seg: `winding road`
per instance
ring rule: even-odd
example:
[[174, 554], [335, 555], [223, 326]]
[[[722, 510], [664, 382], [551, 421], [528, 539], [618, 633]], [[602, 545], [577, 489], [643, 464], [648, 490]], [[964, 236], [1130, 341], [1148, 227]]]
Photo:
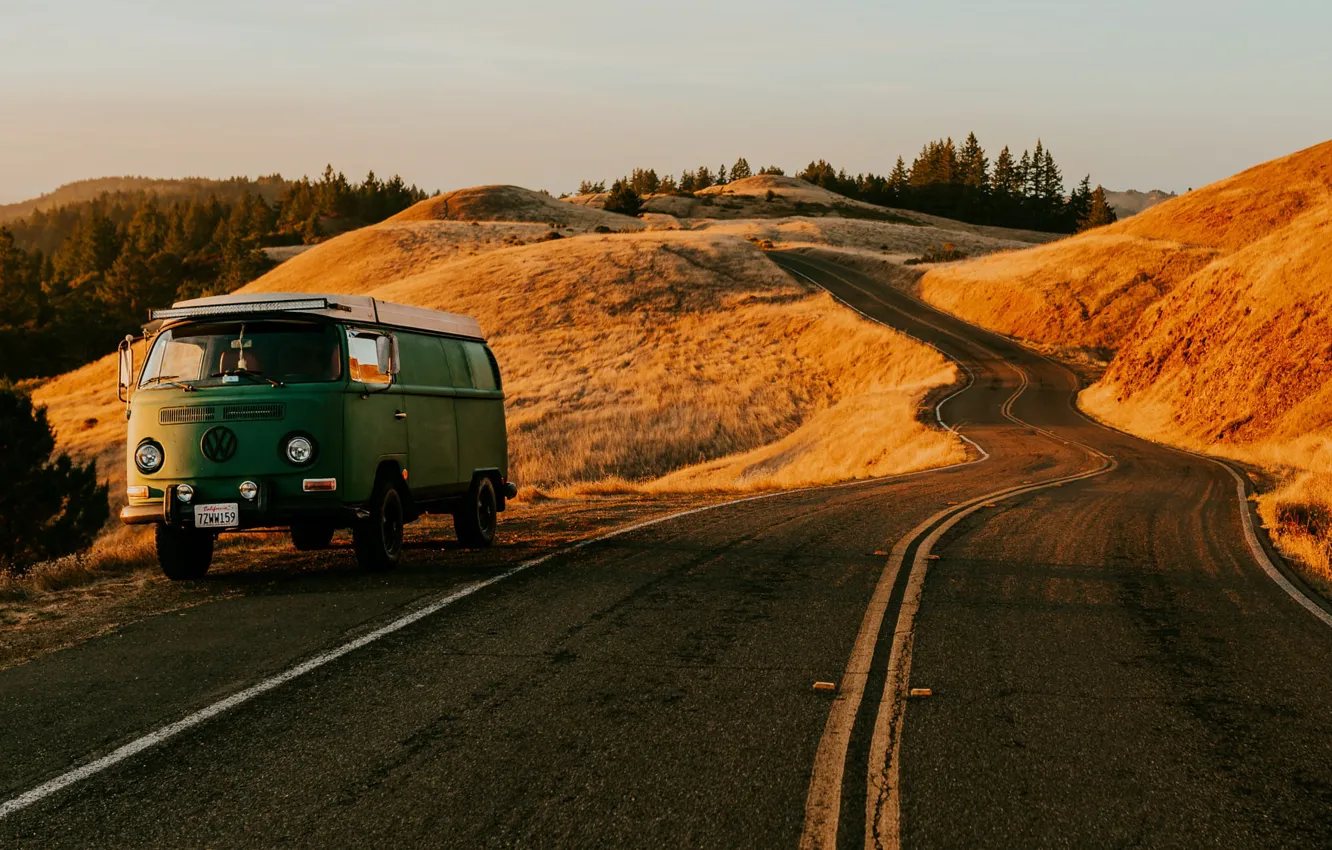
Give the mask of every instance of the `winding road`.
[[935, 346], [962, 365], [969, 380], [931, 413], [970, 443], [968, 463], [913, 475], [743, 499], [644, 524], [494, 571], [439, 568], [217, 601], [156, 618], [0, 673], [0, 846], [508, 846], [567, 847], [1308, 846], [1332, 844], [1332, 617], [1284, 568], [1255, 526], [1242, 475], [1214, 461], [1157, 446], [1089, 422], [1072, 406], [1079, 380], [1063, 366], [928, 307], [858, 272], [808, 255], [771, 254], [775, 262], [864, 314]]

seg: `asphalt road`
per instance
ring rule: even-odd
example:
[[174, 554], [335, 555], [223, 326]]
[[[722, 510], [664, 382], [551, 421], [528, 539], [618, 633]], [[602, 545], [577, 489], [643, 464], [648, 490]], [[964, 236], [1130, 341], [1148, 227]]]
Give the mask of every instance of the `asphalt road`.
[[[158, 617], [0, 674], [0, 846], [425, 846], [652, 847], [913, 846], [1329, 845], [1332, 835], [1332, 629], [1264, 572], [1247, 542], [1234, 476], [1219, 464], [1155, 446], [1087, 422], [1070, 405], [1078, 382], [1066, 368], [941, 314], [853, 271], [804, 256], [776, 256], [784, 267], [818, 282], [852, 307], [935, 345], [967, 368], [970, 385], [942, 404], [941, 418], [978, 446], [971, 463], [924, 474], [737, 502], [627, 532], [511, 573], [451, 568], [443, 555], [434, 570], [220, 601]], [[312, 658], [320, 665], [51, 792], [34, 789], [243, 690]], [[402, 616], [426, 604], [432, 613], [406, 624]], [[812, 687], [818, 680], [838, 683], [836, 695]]]

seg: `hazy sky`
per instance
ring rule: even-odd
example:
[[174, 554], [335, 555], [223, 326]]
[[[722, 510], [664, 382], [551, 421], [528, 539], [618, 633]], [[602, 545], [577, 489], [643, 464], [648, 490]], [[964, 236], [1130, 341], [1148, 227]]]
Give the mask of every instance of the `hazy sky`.
[[561, 192], [585, 177], [612, 177], [640, 164], [665, 173], [744, 156], [755, 166], [774, 162], [790, 170], [820, 156], [852, 170], [885, 171], [928, 139], [975, 130], [991, 153], [1044, 140], [1073, 180], [1087, 172], [1110, 188], [1185, 189], [1332, 137], [1332, 3], [1327, 0], [1161, 0], [883, 1], [578, 2], [349, 2], [345, 0], [248, 2], [0, 0], [0, 203], [30, 197], [76, 178], [117, 174], [160, 176], [317, 173], [329, 161], [352, 177], [397, 173], [428, 190], [504, 181]]

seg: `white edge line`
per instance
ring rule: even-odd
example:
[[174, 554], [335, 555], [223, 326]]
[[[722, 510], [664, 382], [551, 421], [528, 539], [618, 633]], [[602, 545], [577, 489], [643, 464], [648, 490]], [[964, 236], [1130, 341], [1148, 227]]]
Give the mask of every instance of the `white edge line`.
[[1326, 625], [1332, 626], [1332, 615], [1292, 584], [1284, 574], [1275, 566], [1267, 555], [1259, 540], [1250, 515], [1248, 494], [1243, 478], [1228, 464], [1214, 458], [1198, 455], [1223, 467], [1236, 481], [1239, 500], [1239, 507], [1246, 541], [1258, 564], [1274, 583]]

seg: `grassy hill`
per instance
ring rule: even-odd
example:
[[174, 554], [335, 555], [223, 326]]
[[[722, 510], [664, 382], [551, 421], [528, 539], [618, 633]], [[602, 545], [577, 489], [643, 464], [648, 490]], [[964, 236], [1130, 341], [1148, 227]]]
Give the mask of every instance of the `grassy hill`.
[[1263, 465], [1275, 471], [1282, 486], [1263, 500], [1263, 513], [1285, 545], [1332, 579], [1332, 279], [1332, 141], [1258, 166], [1155, 207], [1122, 222], [1050, 245], [930, 271], [919, 285], [924, 298], [980, 324], [1035, 342], [1065, 348], [1099, 348], [1111, 362], [1100, 381], [1081, 395], [1084, 408], [1113, 424], [1148, 437]]
[[1111, 207], [1120, 219], [1126, 218], [1140, 213], [1160, 203], [1177, 197], [1176, 193], [1157, 189], [1146, 192], [1135, 190], [1113, 191], [1106, 191], [1106, 198]]
[[289, 182], [276, 177], [214, 179], [208, 178], [183, 178], [167, 179], [136, 176], [123, 176], [88, 179], [71, 182], [33, 199], [0, 205], [0, 224], [25, 217], [38, 210], [44, 211], [69, 204], [93, 200], [104, 194], [150, 192], [164, 199], [202, 198], [212, 194], [223, 200], [236, 200], [247, 190], [253, 195], [261, 196], [270, 203], [276, 200], [287, 187]]

